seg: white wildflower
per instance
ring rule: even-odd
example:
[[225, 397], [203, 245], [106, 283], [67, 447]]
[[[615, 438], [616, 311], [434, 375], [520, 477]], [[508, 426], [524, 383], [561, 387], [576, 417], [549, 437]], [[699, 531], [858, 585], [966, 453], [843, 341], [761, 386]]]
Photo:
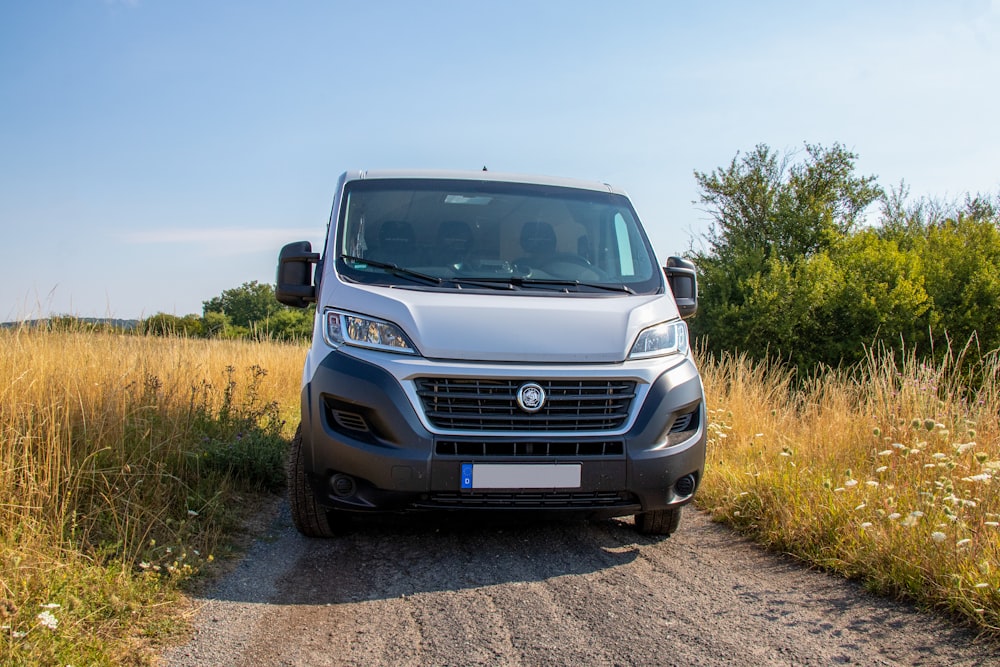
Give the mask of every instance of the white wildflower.
[[870, 522], [864, 522], [859, 526], [863, 529], [871, 528], [873, 524]]
[[893, 443], [892, 442], [891, 447], [897, 449], [903, 449], [907, 448], [901, 443], [896, 442], [898, 443]]
[[878, 453], [878, 456], [882, 457], [885, 456], [891, 456], [894, 452], [890, 449], [886, 450], [885, 450]]
[[963, 478], [963, 481], [970, 482], [987, 482], [991, 480], [993, 476], [988, 473], [982, 473], [972, 476]]
[[187, 511], [187, 515], [190, 517], [195, 517], [199, 516], [198, 512], [190, 509], [188, 510]]
[[987, 521], [983, 523], [985, 524], [983, 525], [994, 527], [1000, 527], [1000, 522], [992, 521]]
[[959, 547], [965, 546], [971, 543], [971, 538], [965, 538], [961, 540], [959, 540], [956, 544], [956, 546]]
[[866, 508], [866, 503], [862, 503], [855, 507], [856, 512], [862, 510]]
[[943, 460], [948, 458], [946, 454], [939, 452], [937, 452], [932, 455], [932, 459], [939, 460]]
[[955, 448], [958, 454], [963, 454], [976, 446], [976, 442], [969, 442], [965, 443], [957, 444]]
[[945, 533], [938, 531], [934, 531], [936, 532], [931, 533], [931, 537], [934, 542], [939, 543], [943, 542], [947, 537]]
[[852, 479], [848, 479], [844, 484], [844, 486], [849, 488], [852, 487], [856, 486], [858, 484], [857, 480]]
[[894, 521], [900, 518], [901, 518], [902, 514], [898, 513], [895, 512], [888, 515], [888, 519]]
[[57, 609], [61, 607], [61, 605], [57, 603], [46, 603], [48, 604], [44, 604], [40, 605], [40, 608], [45, 609]]
[[868, 480], [867, 482], [866, 480], [866, 485], [870, 487], [877, 487], [879, 486], [879, 482], [874, 480]]
[[36, 618], [41, 625], [51, 630], [56, 630], [58, 626], [58, 620], [50, 611], [46, 610], [38, 614]]
[[991, 585], [988, 583], [979, 583], [975, 584], [974, 588], [987, 588]]
[[881, 466], [876, 469], [876, 473], [880, 473], [884, 472], [889, 468], [886, 466]]

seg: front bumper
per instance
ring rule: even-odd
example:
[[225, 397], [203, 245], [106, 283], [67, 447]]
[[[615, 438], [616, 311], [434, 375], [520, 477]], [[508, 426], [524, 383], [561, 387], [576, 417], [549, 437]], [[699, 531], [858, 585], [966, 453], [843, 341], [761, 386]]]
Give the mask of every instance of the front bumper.
[[[659, 509], [689, 502], [702, 477], [705, 457], [705, 413], [702, 386], [694, 364], [687, 359], [648, 375], [635, 399], [641, 403], [618, 432], [548, 433], [449, 432], [432, 428], [414, 406], [412, 387], [375, 362], [335, 349], [316, 366], [302, 393], [303, 439], [306, 472], [320, 504], [329, 508], [358, 511], [395, 511], [415, 509], [449, 509], [560, 510], [612, 516]], [[462, 465], [467, 464], [579, 464], [580, 487], [569, 489], [512, 488], [476, 490], [462, 488]], [[493, 368], [498, 373], [534, 380], [552, 369], [545, 366]], [[467, 372], [480, 376], [491, 371], [489, 367], [468, 365]], [[562, 375], [594, 371], [594, 367], [558, 370]], [[626, 371], [601, 367], [604, 374]]]

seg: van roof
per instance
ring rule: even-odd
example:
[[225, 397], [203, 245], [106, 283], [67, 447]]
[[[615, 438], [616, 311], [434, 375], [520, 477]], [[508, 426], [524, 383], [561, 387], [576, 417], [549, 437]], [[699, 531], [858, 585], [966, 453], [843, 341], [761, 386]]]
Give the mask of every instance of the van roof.
[[613, 193], [625, 195], [623, 191], [608, 184], [595, 181], [525, 174], [494, 172], [482, 170], [472, 171], [408, 169], [409, 170], [396, 169], [392, 170], [359, 170], [345, 172], [345, 181], [385, 179], [429, 179], [504, 182], [546, 185]]

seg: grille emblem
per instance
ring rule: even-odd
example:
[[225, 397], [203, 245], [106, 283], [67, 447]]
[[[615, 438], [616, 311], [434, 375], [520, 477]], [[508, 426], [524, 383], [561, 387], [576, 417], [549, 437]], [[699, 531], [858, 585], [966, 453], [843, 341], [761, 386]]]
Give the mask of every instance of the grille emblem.
[[519, 388], [516, 395], [517, 402], [520, 408], [526, 412], [533, 413], [538, 411], [544, 406], [546, 398], [546, 394], [543, 388], [537, 383], [526, 383]]

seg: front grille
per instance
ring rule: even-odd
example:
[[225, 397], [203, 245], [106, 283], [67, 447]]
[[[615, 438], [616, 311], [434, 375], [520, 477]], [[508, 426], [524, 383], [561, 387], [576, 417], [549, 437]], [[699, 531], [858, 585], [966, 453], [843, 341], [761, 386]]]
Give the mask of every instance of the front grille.
[[550, 441], [532, 442], [510, 441], [438, 441], [435, 446], [435, 453], [439, 456], [480, 457], [589, 457], [622, 456], [624, 452], [624, 442], [619, 441]]
[[537, 381], [548, 397], [542, 409], [534, 413], [525, 412], [517, 405], [516, 392], [527, 380], [509, 380], [446, 378], [418, 378], [415, 382], [427, 419], [437, 428], [452, 430], [490, 431], [609, 431], [621, 428], [628, 419], [630, 407], [635, 395], [636, 382], [625, 380], [551, 380]]
[[531, 492], [493, 493], [433, 493], [420, 505], [440, 508], [453, 507], [469, 507], [511, 509], [569, 509], [578, 508], [583, 509], [612, 507], [626, 507], [638, 504], [637, 500], [630, 494], [619, 492], [589, 492], [575, 493], [553, 492]]

